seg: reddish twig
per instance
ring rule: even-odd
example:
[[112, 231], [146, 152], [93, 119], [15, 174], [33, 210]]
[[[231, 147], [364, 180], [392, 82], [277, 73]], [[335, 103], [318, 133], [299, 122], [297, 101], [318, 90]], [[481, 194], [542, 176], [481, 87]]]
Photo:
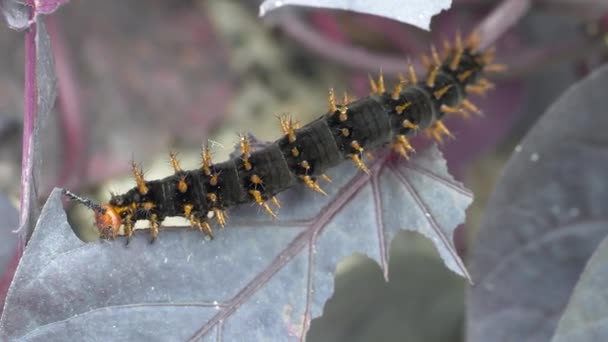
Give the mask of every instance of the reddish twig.
[[[301, 18], [285, 11], [277, 16], [277, 22], [285, 32], [291, 36], [301, 44], [311, 50], [328, 59], [335, 60], [353, 68], [362, 69], [371, 72], [377, 72], [380, 68], [387, 73], [396, 73], [403, 70], [404, 66], [404, 58], [390, 55], [374, 53], [362, 48], [354, 47], [350, 45], [333, 41], [322, 36], [308, 26]], [[421, 67], [421, 65], [415, 65], [415, 67]]]
[[[304, 45], [327, 58], [336, 60], [349, 66], [373, 72], [381, 69], [389, 73], [396, 73], [404, 70], [404, 57], [375, 53], [334, 41], [320, 35], [297, 16], [285, 11], [278, 16], [278, 24], [290, 35]], [[487, 44], [493, 42], [503, 33], [520, 19], [529, 9], [529, 0], [504, 0], [478, 27], [493, 35], [483, 41]]]
[[325, 11], [316, 11], [311, 14], [311, 20], [314, 26], [318, 28], [323, 31], [325, 35], [329, 37], [334, 41], [343, 42], [348, 40], [348, 35], [344, 33], [338, 24], [334, 19], [334, 17]]
[[481, 49], [486, 49], [492, 45], [507, 31], [512, 27], [528, 12], [531, 7], [531, 0], [504, 0], [478, 25], [476, 29], [481, 36], [482, 40], [480, 46]]
[[29, 221], [30, 208], [32, 201], [36, 201], [36, 198], [31, 198], [33, 186], [33, 175], [34, 129], [37, 111], [38, 111], [38, 94], [36, 78], [36, 34], [37, 30], [35, 22], [25, 31], [25, 75], [23, 131], [21, 187], [19, 232], [20, 234], [20, 250], [24, 246], [28, 233], [29, 227], [25, 226], [34, 224]]

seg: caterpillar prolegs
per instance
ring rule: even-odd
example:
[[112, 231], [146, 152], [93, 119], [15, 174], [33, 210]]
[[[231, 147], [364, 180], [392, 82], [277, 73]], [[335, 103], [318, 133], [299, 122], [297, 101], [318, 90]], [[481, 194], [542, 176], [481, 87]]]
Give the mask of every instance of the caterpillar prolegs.
[[112, 196], [108, 203], [99, 205], [63, 190], [68, 197], [85, 205], [95, 212], [96, 226], [102, 238], [115, 238], [123, 226], [127, 241], [132, 236], [134, 223], [139, 220], [149, 220], [152, 242], [158, 235], [161, 222], [168, 216], [182, 216], [189, 220], [191, 224], [209, 236], [213, 234], [209, 219], [214, 218], [221, 227], [226, 223], [225, 209], [245, 203], [256, 203], [272, 217], [277, 217], [271, 205], [280, 206], [275, 195], [301, 182], [319, 194], [326, 194], [316, 180], [328, 169], [346, 160], [352, 160], [362, 171], [369, 172], [363, 160], [365, 153], [390, 144], [395, 151], [406, 158], [414, 151], [407, 138], [422, 131], [434, 139], [440, 141], [451, 134], [441, 121], [446, 114], [455, 113], [465, 115], [480, 111], [466, 98], [469, 93], [482, 94], [493, 85], [482, 77], [485, 72], [502, 70], [503, 66], [492, 63], [494, 56], [492, 51], [478, 51], [479, 37], [474, 32], [464, 40], [457, 34], [454, 44], [445, 43], [441, 54], [432, 46], [429, 57], [422, 57], [427, 69], [426, 78], [419, 80], [411, 64], [407, 68], [407, 77], [400, 75], [398, 84], [388, 91], [381, 73], [377, 79], [370, 77], [371, 95], [353, 102], [346, 96], [339, 104], [332, 89], [328, 95], [329, 111], [308, 124], [301, 126], [286, 116], [280, 116], [281, 138], [254, 151], [248, 138], [242, 135], [240, 139], [241, 155], [218, 164], [212, 163], [209, 148], [203, 148], [201, 168], [193, 170], [183, 170], [174, 154], [169, 155], [175, 173], [163, 179], [146, 181], [141, 169], [133, 163], [133, 170], [136, 186], [124, 194]]

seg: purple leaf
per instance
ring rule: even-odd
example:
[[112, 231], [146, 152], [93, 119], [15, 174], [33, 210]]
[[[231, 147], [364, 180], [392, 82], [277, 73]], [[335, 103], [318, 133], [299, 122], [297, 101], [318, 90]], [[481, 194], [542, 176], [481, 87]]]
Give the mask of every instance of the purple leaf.
[[499, 4], [479, 25], [477, 29], [482, 39], [480, 46], [481, 49], [486, 49], [492, 46], [502, 35], [519, 21], [529, 10], [532, 5], [532, 0], [502, 0]]
[[573, 292], [573, 294], [560, 321], [555, 335], [551, 341], [556, 342], [579, 341], [589, 341], [606, 340], [608, 337], [608, 297], [606, 287], [608, 280], [608, 237], [604, 239], [587, 264]]
[[[552, 335], [570, 294], [587, 260], [608, 231], [608, 184], [606, 180], [608, 136], [606, 132], [608, 118], [605, 114], [605, 90], [608, 85], [608, 68], [606, 66], [583, 81], [574, 86], [555, 103], [531, 130], [512, 156], [489, 204], [471, 259], [471, 270], [477, 285], [470, 292], [468, 319], [469, 341], [548, 341]], [[607, 335], [598, 340], [607, 340]]]
[[148, 234], [137, 233], [133, 242], [126, 248], [123, 240], [106, 243], [83, 243], [72, 233], [61, 207], [59, 191], [54, 191], [43, 211], [38, 227], [26, 249], [8, 296], [5, 313], [0, 322], [0, 330], [9, 339], [45, 339], [49, 340], [94, 339], [101, 334], [108, 340], [155, 339], [221, 339], [229, 341], [247, 338], [274, 340], [303, 339], [312, 317], [320, 316], [325, 301], [332, 293], [335, 266], [341, 259], [356, 252], [363, 253], [378, 261], [386, 276], [389, 243], [398, 231], [405, 229], [421, 232], [432, 240], [448, 268], [462, 275], [467, 273], [452, 243], [453, 230], [464, 218], [464, 211], [471, 201], [471, 194], [450, 176], [439, 151], [434, 147], [416, 155], [409, 163], [379, 156], [368, 164], [373, 176], [358, 171], [354, 165], [347, 163], [330, 171], [333, 183], [322, 186], [329, 194], [326, 198], [302, 186], [280, 194], [281, 207], [278, 221], [269, 220], [257, 206], [245, 206], [231, 212], [228, 228], [216, 233], [214, 241], [205, 241], [199, 232], [183, 228], [167, 228], [162, 231], [157, 242], [150, 246]]

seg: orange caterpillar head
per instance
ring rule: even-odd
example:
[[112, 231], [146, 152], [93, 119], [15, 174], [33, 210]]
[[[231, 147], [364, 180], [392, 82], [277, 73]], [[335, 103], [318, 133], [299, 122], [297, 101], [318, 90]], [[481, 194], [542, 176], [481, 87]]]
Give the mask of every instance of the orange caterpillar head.
[[101, 238], [115, 238], [119, 232], [122, 222], [120, 215], [115, 206], [108, 204], [99, 205], [88, 199], [81, 197], [63, 188], [62, 193], [72, 200], [84, 205], [95, 212], [95, 224], [100, 234]]
[[100, 234], [101, 238], [115, 238], [119, 231], [122, 224], [121, 218], [118, 213], [114, 208], [114, 207], [108, 204], [101, 205], [101, 210], [95, 210], [95, 223], [98, 230]]

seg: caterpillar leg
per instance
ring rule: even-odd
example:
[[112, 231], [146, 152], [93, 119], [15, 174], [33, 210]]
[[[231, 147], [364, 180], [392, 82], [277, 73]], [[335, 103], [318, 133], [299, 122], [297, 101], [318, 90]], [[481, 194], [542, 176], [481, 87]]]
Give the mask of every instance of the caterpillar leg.
[[124, 233], [126, 237], [126, 241], [125, 246], [128, 246], [132, 238], [134, 232], [133, 228], [134, 224], [134, 222], [132, 219], [132, 215], [129, 214], [125, 219], [124, 226]]
[[157, 214], [152, 213], [150, 216], [150, 228], [151, 236], [150, 243], [154, 243], [157, 238], [159, 233], [160, 223]]
[[318, 184], [315, 179], [314, 180], [311, 176], [305, 175], [300, 175], [300, 178], [304, 183], [306, 185], [313, 190], [325, 196], [327, 196], [327, 194]]
[[271, 199], [271, 201], [274, 205], [277, 208], [281, 208], [281, 206], [277, 198], [273, 196]]
[[269, 215], [274, 219], [278, 218], [277, 217], [277, 216], [272, 210], [267, 203], [263, 200], [261, 192], [258, 190], [249, 190], [250, 195], [253, 197], [254, 201], [264, 209], [268, 215]]
[[225, 225], [226, 221], [226, 216], [225, 211], [222, 210], [218, 208], [211, 208], [212, 212], [220, 226], [222, 229]]
[[[212, 206], [210, 209], [222, 229], [225, 225], [226, 220], [226, 215], [225, 211], [220, 208]], [[211, 192], [207, 194], [207, 198], [212, 204], [213, 205], [217, 205], [218, 201], [218, 199], [217, 194]]]
[[354, 151], [354, 153], [349, 154], [349, 156], [357, 166], [358, 168], [368, 174], [370, 173], [369, 169], [366, 166], [361, 159], [361, 154], [363, 153], [364, 149], [359, 144], [356, 140], [352, 140], [350, 145], [351, 147]]
[[195, 217], [191, 216], [190, 221], [193, 227], [195, 227], [206, 235], [208, 236], [212, 239], [214, 238], [212, 229], [208, 222], [205, 221]]
[[415, 150], [411, 145], [405, 136], [406, 135], [397, 135], [392, 145], [393, 149], [406, 159], [409, 159], [409, 153], [413, 153], [416, 151]]
[[314, 191], [326, 196], [327, 194], [323, 190], [318, 184], [315, 178], [306, 174], [310, 171], [311, 167], [308, 161], [306, 160], [302, 160], [304, 161], [300, 162], [299, 166], [304, 169], [306, 173], [299, 176], [300, 180], [306, 185]]
[[193, 228], [196, 228], [203, 233], [213, 239], [213, 232], [210, 225], [205, 221], [192, 212], [193, 206], [194, 205], [188, 204], [184, 206], [184, 217], [189, 220], [190, 223]]

